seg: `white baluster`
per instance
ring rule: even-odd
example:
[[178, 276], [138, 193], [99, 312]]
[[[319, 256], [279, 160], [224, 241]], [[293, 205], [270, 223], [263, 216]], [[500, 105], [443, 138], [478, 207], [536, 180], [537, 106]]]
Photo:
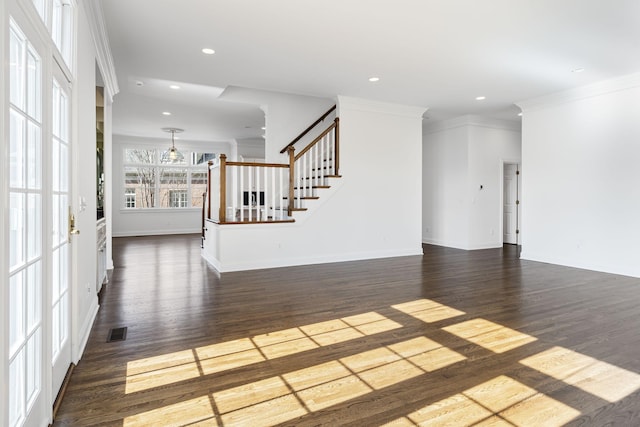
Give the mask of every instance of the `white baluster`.
[[[325, 142], [324, 138], [319, 142], [320, 156], [319, 155], [321, 167], [324, 168], [325, 166], [326, 165], [325, 158]], [[319, 181], [318, 185], [324, 185], [324, 169], [323, 170], [323, 179]]]
[[279, 168], [279, 177], [278, 196], [279, 214], [279, 218], [283, 220], [283, 168]]
[[317, 185], [318, 175], [319, 171], [320, 173], [320, 168], [317, 156], [317, 144], [312, 147], [312, 162], [314, 165], [315, 170], [314, 177], [312, 181], [311, 190], [311, 195], [313, 195], [313, 186]]
[[331, 132], [329, 135], [328, 142], [330, 153], [330, 175], [335, 175], [335, 145], [334, 134]]
[[[232, 181], [232, 187], [231, 208], [232, 206], [231, 213], [231, 217], [227, 217], [227, 221], [235, 221], [236, 217], [235, 215], [237, 211], [238, 199], [238, 182], [239, 182], [238, 178], [239, 168], [233, 166], [231, 175]], [[227, 212], [227, 216], [230, 214]]]
[[[240, 192], [239, 192], [241, 196], [242, 197], [244, 190], [244, 181], [245, 169], [244, 165], [239, 167], [240, 185]], [[241, 222], [244, 221], [244, 212], [243, 205], [244, 203], [241, 203], [240, 208], [240, 217], [239, 219]], [[243, 202], [243, 199], [241, 199], [242, 201]]]

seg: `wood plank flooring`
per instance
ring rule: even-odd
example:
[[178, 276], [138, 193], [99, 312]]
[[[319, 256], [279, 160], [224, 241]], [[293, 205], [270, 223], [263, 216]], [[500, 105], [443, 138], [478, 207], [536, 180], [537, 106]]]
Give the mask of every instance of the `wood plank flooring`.
[[[636, 279], [515, 259], [515, 246], [471, 252], [425, 245], [423, 257], [418, 256], [233, 273], [220, 276], [201, 259], [199, 235], [114, 239], [114, 272], [101, 297], [101, 307], [84, 355], [73, 374], [54, 426], [338, 426], [495, 425], [500, 426], [609, 425], [638, 426], [640, 422], [640, 282]], [[128, 326], [126, 341], [106, 343], [110, 328]]]

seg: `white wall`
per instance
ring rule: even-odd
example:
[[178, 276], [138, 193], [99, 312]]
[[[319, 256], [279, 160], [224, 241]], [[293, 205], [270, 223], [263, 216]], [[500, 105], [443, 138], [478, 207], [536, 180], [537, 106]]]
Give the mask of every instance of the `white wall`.
[[[171, 139], [141, 138], [118, 135], [113, 135], [113, 149], [112, 153], [113, 163], [111, 178], [111, 185], [113, 189], [111, 213], [114, 237], [152, 235], [201, 233], [202, 208], [166, 209], [123, 209], [124, 180], [122, 159], [124, 147], [164, 147], [169, 145]], [[235, 142], [195, 142], [182, 139], [176, 142], [177, 148], [183, 151], [202, 151], [218, 153], [235, 153]]]
[[[74, 114], [72, 126], [74, 130], [74, 159], [72, 172], [75, 188], [71, 204], [76, 216], [76, 226], [81, 232], [72, 238], [72, 245], [74, 269], [72, 300], [73, 307], [72, 324], [72, 357], [75, 363], [79, 360], [90, 331], [98, 306], [97, 296], [95, 292], [96, 286], [97, 257], [96, 214], [96, 110], [95, 49], [82, 3], [80, 3], [78, 13], [76, 72], [77, 78], [74, 89]], [[85, 207], [80, 206], [81, 199]]]
[[296, 220], [294, 224], [238, 225], [221, 226], [209, 224], [203, 255], [220, 271], [229, 271], [361, 259], [422, 254], [420, 237], [422, 180], [421, 175], [421, 116], [425, 109], [343, 97], [339, 97], [340, 133], [340, 172], [343, 178], [331, 180], [332, 188], [320, 194], [321, 199], [306, 212], [294, 213]]
[[[330, 99], [281, 94], [283, 95], [269, 99], [265, 112], [265, 136], [265, 158], [267, 162], [288, 163], [288, 153], [280, 154], [281, 150], [330, 108], [336, 102]], [[303, 148], [316, 136], [330, 125], [332, 119], [328, 118], [325, 122], [317, 126], [304, 140], [300, 140], [295, 146], [296, 150]]]
[[423, 154], [423, 242], [465, 249], [476, 249], [502, 246], [502, 186], [503, 162], [519, 162], [521, 157], [520, 123], [488, 119], [476, 116], [465, 116], [426, 126], [423, 138], [424, 149]]
[[[332, 99], [290, 94], [232, 86], [228, 86], [219, 97], [220, 100], [258, 105], [265, 111], [265, 128], [264, 157], [268, 163], [288, 163], [288, 155], [279, 153], [281, 149], [289, 143], [331, 107], [336, 102]], [[325, 119], [326, 125], [322, 125], [315, 129], [316, 135], [329, 126], [333, 117]], [[295, 147], [304, 146], [304, 141], [300, 141]]]
[[423, 171], [422, 234], [423, 242], [461, 248], [466, 247], [468, 239], [468, 206], [467, 202], [468, 174], [468, 130], [466, 126], [460, 126], [425, 134], [423, 138]]
[[527, 200], [522, 206], [523, 218], [523, 258], [540, 261], [640, 277], [640, 149], [640, 73], [580, 88], [553, 96], [521, 103], [524, 112], [523, 127], [523, 159], [524, 165], [523, 190]]

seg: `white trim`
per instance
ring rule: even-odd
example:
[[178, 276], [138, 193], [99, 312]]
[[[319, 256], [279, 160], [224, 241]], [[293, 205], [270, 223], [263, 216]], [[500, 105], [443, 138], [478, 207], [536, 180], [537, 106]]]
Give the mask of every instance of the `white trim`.
[[630, 266], [602, 264], [595, 264], [591, 262], [584, 263], [577, 262], [568, 258], [567, 259], [560, 257], [550, 257], [544, 254], [527, 252], [523, 251], [520, 257], [521, 259], [530, 261], [546, 263], [555, 265], [605, 273], [631, 277], [640, 278], [640, 267], [628, 268]]
[[305, 265], [311, 265], [338, 262], [344, 262], [398, 257], [405, 256], [422, 256], [423, 252], [422, 247], [415, 249], [409, 249], [389, 251], [356, 252], [346, 254], [311, 257], [302, 256], [297, 258], [288, 257], [283, 259], [267, 260], [245, 260], [235, 263], [224, 263], [218, 260], [208, 256], [206, 250], [202, 249], [202, 257], [220, 273], [261, 269], [287, 267]]
[[636, 73], [614, 78], [560, 92], [544, 96], [518, 102], [515, 104], [525, 112], [532, 111], [546, 107], [568, 103], [584, 99], [603, 95], [640, 86], [640, 73]]
[[98, 313], [100, 307], [98, 303], [97, 297], [92, 299], [92, 304], [93, 308], [89, 308], [87, 316], [79, 331], [77, 339], [76, 338], [77, 343], [72, 350], [72, 359], [73, 363], [77, 365], [83, 354], [85, 349], [94, 323]]
[[423, 237], [422, 243], [432, 245], [452, 248], [464, 250], [475, 250], [502, 248], [503, 244], [501, 241], [491, 242], [487, 242], [471, 245], [461, 243], [457, 242], [449, 242], [436, 239], [432, 239]]
[[339, 95], [338, 97], [338, 111], [337, 115], [339, 116], [341, 110], [344, 109], [369, 112], [400, 116], [412, 118], [422, 118], [423, 114], [429, 109], [427, 107], [411, 106], [399, 104], [376, 101], [368, 99], [358, 98]]
[[84, 8], [88, 23], [95, 47], [96, 55], [96, 60], [104, 81], [106, 91], [105, 98], [112, 102], [115, 95], [119, 92], [119, 88], [113, 59], [109, 43], [108, 33], [106, 28], [101, 0], [86, 0], [81, 3], [85, 6]]
[[496, 119], [475, 115], [465, 115], [456, 118], [434, 122], [427, 125], [423, 128], [423, 134], [429, 134], [441, 132], [461, 127], [469, 126], [482, 127], [486, 128], [504, 130], [516, 132], [521, 132], [521, 121], [503, 120]]
[[[518, 171], [522, 174], [522, 159], [519, 160], [511, 158], [500, 158], [500, 167], [499, 200], [499, 221], [500, 239], [504, 245], [504, 169], [505, 165], [517, 165]], [[517, 220], [516, 229], [519, 230], [522, 221], [521, 217], [522, 213], [519, 202], [516, 206], [516, 212]], [[516, 181], [518, 196], [518, 202], [521, 198], [521, 176], [518, 176]], [[518, 231], [516, 238], [516, 244], [521, 245], [521, 233]]]
[[151, 230], [132, 231], [116, 232], [113, 233], [113, 237], [131, 237], [144, 236], [167, 235], [196, 234], [200, 234], [202, 230], [199, 225], [198, 227], [181, 229], [173, 229]]
[[[7, 261], [9, 257], [9, 241], [7, 231], [9, 227], [9, 184], [8, 180], [9, 162], [9, 132], [7, 119], [9, 112], [9, 79], [7, 67], [9, 61], [5, 59], [9, 54], [8, 37], [9, 21], [8, 2], [3, 1], [0, 5], [0, 52], [2, 52], [0, 71], [0, 141], [7, 141], [0, 144], [0, 203], [0, 275], [3, 285], [9, 276]], [[0, 377], [4, 379], [0, 385], [0, 421], [0, 425], [8, 425], [9, 421], [8, 408], [9, 382], [8, 356], [9, 340], [9, 286], [1, 286], [0, 291]]]

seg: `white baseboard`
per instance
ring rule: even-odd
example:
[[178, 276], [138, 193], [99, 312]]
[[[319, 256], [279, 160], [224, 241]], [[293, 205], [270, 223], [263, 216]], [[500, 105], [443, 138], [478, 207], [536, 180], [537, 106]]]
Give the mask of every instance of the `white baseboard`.
[[92, 327], [96, 319], [99, 308], [97, 296], [92, 301], [92, 307], [88, 312], [88, 314], [82, 326], [79, 331], [78, 341], [78, 345], [76, 349], [76, 354], [73, 355], [73, 363], [77, 364], [81, 358], [83, 354], [91, 332]]
[[112, 236], [114, 237], [129, 237], [144, 236], [167, 235], [197, 234], [203, 232], [199, 227], [194, 229], [176, 229], [154, 230], [113, 231]]
[[337, 262], [346, 262], [372, 259], [389, 258], [405, 256], [423, 256], [422, 248], [390, 251], [378, 251], [328, 255], [324, 256], [291, 258], [260, 260], [244, 260], [240, 262], [232, 263], [224, 263], [208, 258], [204, 250], [202, 253], [203, 258], [220, 273], [251, 270], [309, 265], [330, 263]]
[[640, 278], [640, 269], [637, 267], [613, 266], [607, 265], [596, 265], [578, 261], [548, 256], [544, 254], [527, 252], [523, 249], [520, 258], [525, 260], [545, 263], [581, 269], [605, 273], [627, 276], [636, 278]]
[[475, 244], [471, 245], [455, 242], [442, 241], [423, 237], [422, 243], [432, 245], [452, 248], [466, 250], [478, 250], [487, 249], [500, 248], [504, 245], [502, 243], [494, 242], [488, 242]]

